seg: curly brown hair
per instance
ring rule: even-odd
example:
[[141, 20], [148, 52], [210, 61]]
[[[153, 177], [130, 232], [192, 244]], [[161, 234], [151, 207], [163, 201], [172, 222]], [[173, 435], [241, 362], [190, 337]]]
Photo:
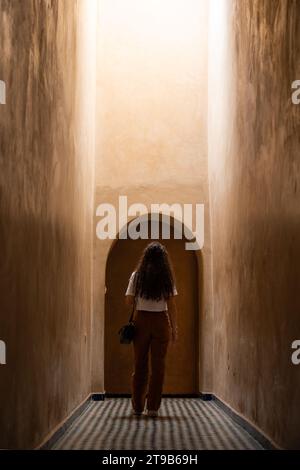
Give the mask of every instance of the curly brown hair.
[[175, 283], [172, 265], [166, 248], [160, 242], [150, 242], [144, 250], [136, 268], [136, 273], [134, 278], [135, 294], [146, 299], [157, 300], [163, 299], [168, 300], [173, 295]]

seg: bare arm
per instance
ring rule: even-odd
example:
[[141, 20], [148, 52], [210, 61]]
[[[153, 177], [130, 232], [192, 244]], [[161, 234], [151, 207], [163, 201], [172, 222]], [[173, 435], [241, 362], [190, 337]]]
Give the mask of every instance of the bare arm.
[[134, 296], [132, 295], [126, 295], [125, 297], [125, 301], [126, 305], [131, 306], [133, 305], [134, 300]]
[[177, 315], [177, 310], [176, 303], [174, 297], [170, 297], [170, 298], [167, 302], [168, 307], [168, 311], [170, 322], [172, 334], [172, 342], [176, 342], [178, 338], [178, 334]]
[[[125, 298], [125, 304], [129, 306], [133, 307], [134, 301], [134, 295], [126, 295]], [[133, 317], [133, 321], [135, 319], [136, 311], [134, 311]]]

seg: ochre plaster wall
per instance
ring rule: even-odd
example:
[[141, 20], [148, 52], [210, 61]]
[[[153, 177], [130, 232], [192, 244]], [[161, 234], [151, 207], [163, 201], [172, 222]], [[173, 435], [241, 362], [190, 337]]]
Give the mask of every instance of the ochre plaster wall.
[[274, 0], [217, 0], [211, 2], [209, 68], [209, 162], [213, 251], [214, 321], [214, 392], [263, 431], [280, 446], [300, 449], [300, 419], [299, 408], [300, 386], [300, 369], [291, 364], [291, 341], [300, 338], [300, 297], [299, 192], [300, 162], [299, 158], [300, 132], [300, 108], [291, 103], [291, 83], [300, 77], [300, 4], [296, 1]]
[[0, 367], [0, 448], [31, 448], [39, 444], [90, 392], [91, 295], [93, 182], [94, 178], [95, 56], [94, 1], [70, 0], [26, 0], [22, 1], [0, 0], [0, 76], [7, 84], [7, 104], [0, 107], [0, 163], [1, 199], [0, 212], [1, 268], [1, 291], [0, 336], [7, 344], [7, 364]]
[[[201, 297], [200, 322], [199, 389], [211, 392], [212, 384], [212, 350], [211, 321], [210, 242], [207, 156], [207, 1], [193, 1], [187, 4], [184, 0], [143, 2], [136, 0], [130, 2], [130, 15], [127, 2], [104, 0], [99, 10], [97, 94], [96, 192], [95, 197], [95, 209], [100, 203], [107, 202], [118, 208], [118, 195], [128, 195], [128, 205], [136, 202], [145, 204], [149, 211], [151, 203], [205, 203], [205, 245], [203, 251], [203, 274], [200, 278], [199, 293]], [[102, 392], [104, 387], [104, 306], [105, 266], [112, 240], [98, 240], [95, 235], [94, 282], [93, 363], [92, 390]], [[95, 226], [99, 219], [95, 217]]]

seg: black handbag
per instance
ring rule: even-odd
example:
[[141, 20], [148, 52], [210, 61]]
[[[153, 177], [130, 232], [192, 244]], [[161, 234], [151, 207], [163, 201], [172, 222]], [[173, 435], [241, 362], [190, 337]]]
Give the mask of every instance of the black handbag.
[[132, 311], [129, 320], [129, 322], [121, 328], [120, 329], [118, 333], [120, 337], [120, 343], [123, 344], [130, 344], [132, 341], [134, 337], [135, 331], [135, 326], [133, 320], [134, 311], [135, 307], [135, 302], [134, 300]]

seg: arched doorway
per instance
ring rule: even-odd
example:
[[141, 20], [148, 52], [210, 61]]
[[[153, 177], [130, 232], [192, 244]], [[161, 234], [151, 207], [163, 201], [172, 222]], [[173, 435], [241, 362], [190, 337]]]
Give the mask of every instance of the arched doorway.
[[[164, 389], [164, 394], [193, 394], [198, 392], [198, 357], [199, 353], [198, 340], [199, 333], [198, 320], [199, 316], [198, 299], [198, 267], [197, 258], [194, 251], [185, 250], [185, 239], [176, 239], [172, 237], [168, 240], [159, 238], [166, 247], [170, 255], [174, 268], [178, 293], [177, 299], [178, 317], [178, 325], [180, 336], [178, 343], [170, 348], [168, 353]], [[105, 323], [104, 346], [105, 355], [104, 362], [104, 376], [105, 392], [109, 394], [129, 394], [132, 369], [133, 355], [132, 345], [121, 345], [117, 333], [120, 327], [128, 321], [129, 312], [124, 301], [124, 296], [130, 275], [134, 269], [144, 248], [151, 240], [145, 240], [117, 239], [113, 245], [108, 256], [106, 267]]]

